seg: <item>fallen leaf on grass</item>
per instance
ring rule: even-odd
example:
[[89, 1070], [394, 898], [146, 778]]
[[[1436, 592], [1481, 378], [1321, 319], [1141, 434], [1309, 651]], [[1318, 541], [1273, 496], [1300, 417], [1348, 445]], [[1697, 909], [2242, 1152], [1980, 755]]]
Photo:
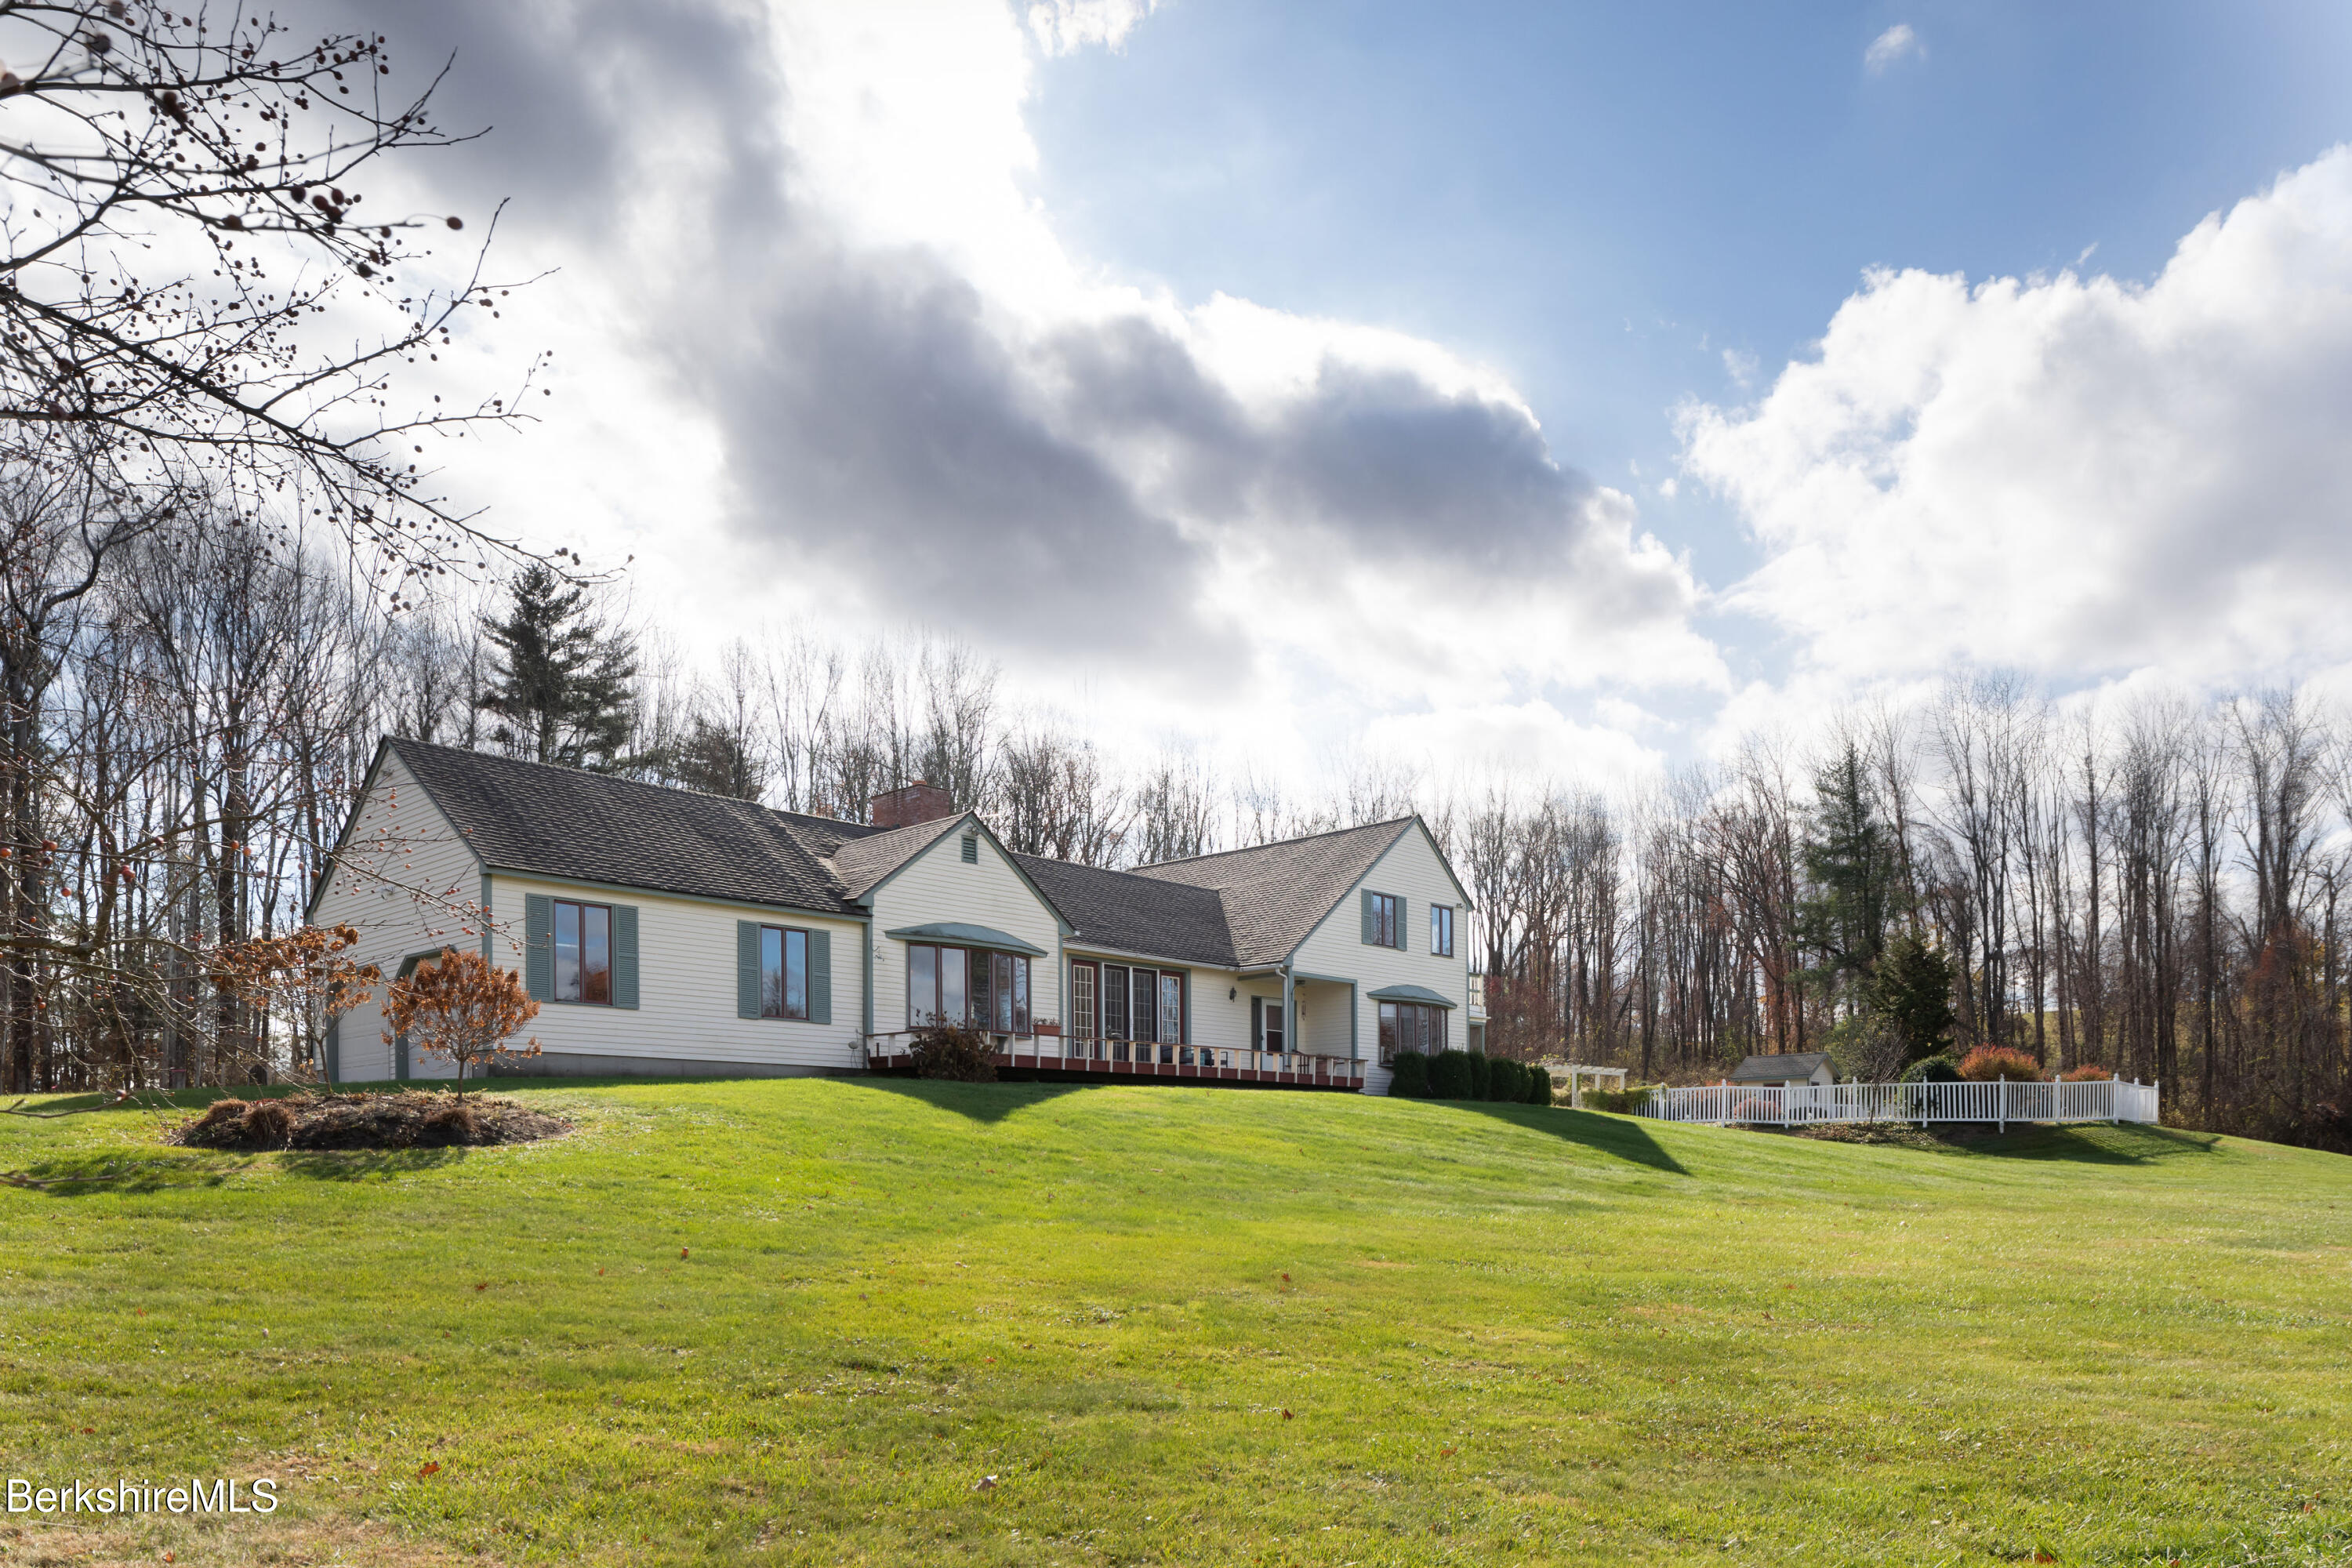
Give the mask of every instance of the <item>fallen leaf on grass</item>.
[[982, 1491], [993, 1489], [997, 1487], [997, 1478], [992, 1475], [982, 1477], [975, 1485], [973, 1489]]

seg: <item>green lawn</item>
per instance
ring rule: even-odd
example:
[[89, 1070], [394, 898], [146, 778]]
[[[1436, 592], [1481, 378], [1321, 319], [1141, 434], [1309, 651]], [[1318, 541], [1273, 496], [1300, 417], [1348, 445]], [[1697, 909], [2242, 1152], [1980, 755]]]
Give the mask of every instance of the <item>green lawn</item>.
[[288, 1503], [268, 1521], [65, 1528], [0, 1519], [0, 1561], [294, 1562], [1482, 1563], [1517, 1562], [2313, 1563], [2352, 1561], [2352, 1160], [2151, 1128], [2033, 1131], [1958, 1151], [1845, 1145], [1556, 1110], [1223, 1090], [778, 1081], [500, 1086], [582, 1122], [576, 1135], [520, 1149], [384, 1155], [216, 1155], [157, 1146], [154, 1117], [121, 1110], [44, 1123], [0, 1118], [0, 1168], [55, 1184], [0, 1188], [0, 1473], [39, 1478], [274, 1474]]

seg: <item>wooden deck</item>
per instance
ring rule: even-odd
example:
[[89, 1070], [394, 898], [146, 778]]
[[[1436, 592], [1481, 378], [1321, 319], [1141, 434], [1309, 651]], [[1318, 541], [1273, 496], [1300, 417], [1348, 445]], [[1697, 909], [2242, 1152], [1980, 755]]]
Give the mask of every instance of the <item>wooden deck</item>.
[[[1212, 1051], [1205, 1047], [1194, 1048], [1196, 1056], [1215, 1058], [1212, 1064], [1108, 1059], [1108, 1044], [1097, 1043], [1103, 1057], [1066, 1055], [1057, 1048], [1041, 1052], [1018, 1050], [1027, 1041], [1013, 1041], [1013, 1048], [998, 1052], [993, 1059], [1000, 1073], [1015, 1073], [1056, 1081], [1098, 1081], [1150, 1079], [1306, 1089], [1359, 1091], [1363, 1088], [1365, 1062], [1299, 1054], [1282, 1057], [1247, 1051]], [[885, 1037], [869, 1042], [865, 1055], [869, 1071], [912, 1072], [913, 1063], [901, 1040]], [[1059, 1042], [1041, 1039], [1034, 1044], [1059, 1047]]]

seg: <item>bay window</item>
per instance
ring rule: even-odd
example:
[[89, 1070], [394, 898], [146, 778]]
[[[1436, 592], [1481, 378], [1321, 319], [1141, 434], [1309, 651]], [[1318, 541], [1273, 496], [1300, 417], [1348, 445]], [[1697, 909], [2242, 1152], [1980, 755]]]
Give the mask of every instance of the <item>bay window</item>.
[[922, 1027], [931, 1024], [969, 1025], [987, 1032], [1026, 1037], [1030, 1032], [1030, 962], [1027, 956], [925, 943], [908, 943], [907, 950], [908, 1027]]
[[1446, 1008], [1411, 1003], [1381, 1002], [1379, 1005], [1379, 1060], [1383, 1067], [1392, 1066], [1397, 1051], [1410, 1051], [1433, 1054], [1447, 1049]]

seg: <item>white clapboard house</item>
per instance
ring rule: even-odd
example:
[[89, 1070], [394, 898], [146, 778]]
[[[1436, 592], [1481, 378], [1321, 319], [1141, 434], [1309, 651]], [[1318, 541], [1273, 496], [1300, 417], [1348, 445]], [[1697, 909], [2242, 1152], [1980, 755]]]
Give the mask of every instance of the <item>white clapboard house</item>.
[[[1467, 962], [1466, 895], [1422, 820], [1412, 817], [1117, 872], [1007, 851], [984, 822], [926, 784], [877, 798], [869, 826], [774, 810], [751, 803], [395, 738], [382, 744], [310, 918], [362, 932], [355, 957], [399, 976], [457, 945], [520, 971], [542, 1008], [528, 1030], [544, 1054], [520, 1070], [570, 1074], [785, 1075], [880, 1070], [902, 1064], [912, 1029], [935, 1017], [968, 1019], [995, 1037], [1004, 1068], [1051, 1075], [1141, 1076], [1384, 1091], [1394, 1051], [1481, 1045]], [[333, 1074], [353, 1082], [447, 1076], [452, 1068], [385, 1037], [373, 1000], [347, 1013], [330, 1034]]]

